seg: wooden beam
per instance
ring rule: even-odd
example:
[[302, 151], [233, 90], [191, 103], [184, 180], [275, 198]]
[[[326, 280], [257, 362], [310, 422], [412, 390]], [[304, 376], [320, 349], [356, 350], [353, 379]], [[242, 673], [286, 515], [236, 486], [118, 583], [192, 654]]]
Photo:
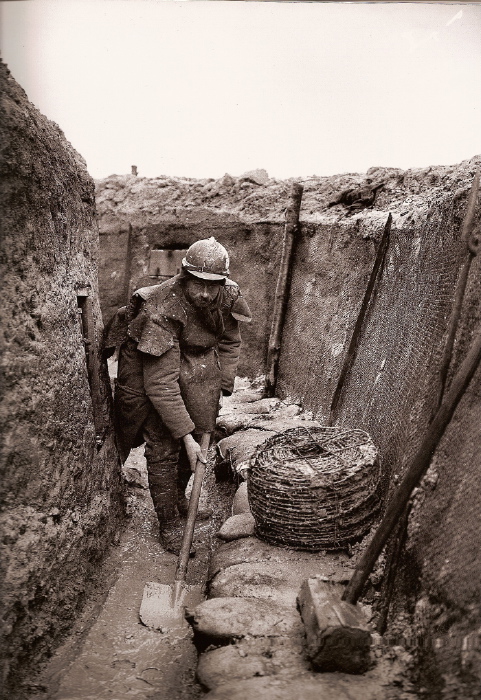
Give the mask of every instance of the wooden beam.
[[292, 186], [290, 201], [286, 211], [286, 220], [280, 265], [275, 294], [273, 318], [268, 346], [266, 376], [266, 396], [271, 398], [275, 395], [283, 329], [289, 294], [292, 263], [292, 253], [296, 236], [299, 229], [299, 215], [303, 190], [303, 186], [295, 182]]
[[306, 631], [307, 653], [315, 669], [326, 672], [364, 673], [369, 667], [370, 659], [371, 633], [362, 612], [357, 606], [341, 601], [342, 585], [316, 578], [304, 580], [298, 598], [299, 607]]

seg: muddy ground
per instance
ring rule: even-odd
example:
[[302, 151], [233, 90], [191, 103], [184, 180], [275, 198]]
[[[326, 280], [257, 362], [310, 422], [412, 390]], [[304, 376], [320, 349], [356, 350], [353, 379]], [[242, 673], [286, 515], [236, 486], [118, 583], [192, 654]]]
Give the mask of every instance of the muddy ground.
[[[37, 700], [120, 700], [128, 698], [167, 700], [192, 700], [201, 696], [202, 692], [194, 677], [197, 663], [197, 653], [192, 643], [190, 629], [182, 639], [168, 632], [163, 634], [146, 627], [140, 622], [139, 611], [145, 583], [151, 581], [169, 585], [173, 580], [177, 558], [163, 550], [159, 542], [157, 521], [147, 487], [145, 461], [142, 447], [133, 451], [123, 470], [129, 480], [128, 519], [102, 569], [103, 584], [89, 601], [70, 634], [34, 682], [25, 688], [25, 697]], [[196, 524], [194, 539], [196, 554], [189, 562], [187, 583], [205, 582], [211, 552], [219, 544], [215, 534], [229, 514], [235, 486], [226, 482], [216, 483], [211, 460], [206, 476], [205, 486], [214, 514], [210, 521]]]
[[[148, 488], [143, 446], [133, 451], [122, 470], [128, 491], [126, 523], [103, 566], [100, 579], [103, 583], [91, 597], [68, 637], [32, 683], [25, 687], [24, 699], [33, 700], [122, 700], [127, 697], [142, 700], [197, 700], [209, 689], [215, 695], [221, 691], [215, 684], [227, 681], [226, 691], [229, 698], [229, 682], [242, 695], [244, 685], [251, 682], [239, 661], [235, 674], [218, 663], [214, 670], [223, 677], [213, 684], [204, 678], [204, 688], [197, 681], [198, 656], [190, 626], [180, 631], [167, 625], [161, 632], [145, 626], [139, 616], [145, 584], [151, 582], [168, 586], [173, 582], [177, 558], [163, 550], [158, 538], [158, 527]], [[305, 660], [299, 667], [276, 669], [270, 684], [280, 683], [275, 674], [281, 671], [284, 681], [294, 688], [298, 682], [318, 687], [319, 697], [326, 697], [324, 685], [330, 683], [335, 697], [383, 698], [412, 700], [408, 666], [411, 659], [402, 648], [384, 649], [378, 634], [373, 653], [376, 659], [375, 667], [365, 677], [330, 674], [312, 674]], [[208, 502], [214, 511], [211, 520], [197, 523], [194, 538], [195, 555], [189, 562], [187, 583], [206, 586], [212, 554], [219, 549], [218, 556], [233, 548], [243, 562], [242, 548], [253, 542], [263, 551], [270, 548], [255, 538], [239, 539], [222, 546], [217, 534], [222, 524], [232, 515], [232, 503], [236, 488], [233, 479], [219, 481], [219, 460], [215, 471], [215, 449], [211, 447], [201, 503]], [[283, 405], [276, 399], [276, 405], [257, 417], [275, 430], [300, 420], [297, 407]], [[312, 555], [316, 570], [340, 574], [340, 567], [347, 567], [347, 577], [356, 557], [355, 551], [351, 561], [345, 553]], [[237, 601], [246, 597], [250, 605], [260, 596], [258, 580], [247, 573], [247, 580], [238, 577]], [[237, 406], [225, 407], [218, 422], [219, 426], [227, 421], [242, 422], [239, 412], [251, 424], [257, 413], [244, 413], [246, 405], [243, 401]], [[295, 561], [300, 555], [294, 551], [271, 547], [275, 561], [284, 561], [282, 572], [290, 570], [292, 564], [298, 577]], [[241, 429], [237, 435], [249, 453], [248, 432]], [[263, 683], [263, 676], [272, 674], [258, 668], [252, 681]], [[272, 582], [271, 594], [277, 594], [282, 581]], [[259, 694], [271, 697], [269, 688], [259, 688]], [[247, 564], [243, 567], [268, 565], [261, 556], [258, 564]], [[246, 659], [256, 662], [257, 656], [250, 649]], [[220, 595], [215, 593], [210, 571], [210, 597]], [[261, 400], [251, 407], [266, 408]], [[371, 606], [364, 606], [365, 613], [371, 614]], [[250, 401], [258, 398], [254, 390]]]

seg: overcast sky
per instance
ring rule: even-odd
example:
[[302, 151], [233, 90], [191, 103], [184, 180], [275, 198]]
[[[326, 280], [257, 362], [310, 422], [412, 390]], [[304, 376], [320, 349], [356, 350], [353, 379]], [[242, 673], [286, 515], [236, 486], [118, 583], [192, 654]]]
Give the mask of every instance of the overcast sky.
[[456, 163], [481, 152], [481, 4], [473, 4], [264, 2], [176, 0], [27, 0], [1, 3], [3, 59], [35, 105], [62, 128], [70, 142], [84, 157], [93, 177], [129, 172], [134, 163], [142, 176], [218, 177], [227, 172], [236, 176], [252, 168], [264, 168], [276, 178], [366, 171], [370, 166], [416, 167]]

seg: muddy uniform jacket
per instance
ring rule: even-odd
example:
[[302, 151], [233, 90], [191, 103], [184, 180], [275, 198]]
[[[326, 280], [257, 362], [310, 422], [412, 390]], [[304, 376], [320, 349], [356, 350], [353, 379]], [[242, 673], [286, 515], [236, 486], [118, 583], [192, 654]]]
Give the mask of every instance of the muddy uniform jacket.
[[235, 282], [227, 280], [225, 287], [221, 287], [215, 310], [196, 309], [185, 297], [180, 279], [176, 276], [165, 283], [137, 290], [125, 312], [125, 321], [127, 325], [127, 338], [121, 345], [115, 397], [115, 415], [118, 441], [122, 459], [126, 458], [131, 448], [143, 443], [142, 426], [153, 405], [173, 438], [180, 438], [196, 429], [200, 431], [214, 431], [220, 393], [230, 394], [233, 389], [241, 343], [239, 321], [250, 321], [250, 311]]

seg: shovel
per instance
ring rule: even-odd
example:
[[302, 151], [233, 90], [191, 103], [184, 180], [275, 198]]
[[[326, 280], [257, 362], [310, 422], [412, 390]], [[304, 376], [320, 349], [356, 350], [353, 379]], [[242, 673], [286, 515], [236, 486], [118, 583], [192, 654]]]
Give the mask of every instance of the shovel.
[[[186, 586], [185, 581], [188, 563], [193, 537], [195, 522], [205, 469], [205, 465], [201, 460], [197, 460], [187, 517], [173, 585], [168, 585], [151, 582], [145, 584], [139, 616], [144, 625], [165, 632], [169, 630], [184, 632], [190, 628], [184, 616], [186, 606], [193, 607], [202, 601], [203, 593], [203, 584]], [[200, 445], [203, 456], [206, 456], [210, 438], [210, 433], [204, 433], [201, 438]]]

